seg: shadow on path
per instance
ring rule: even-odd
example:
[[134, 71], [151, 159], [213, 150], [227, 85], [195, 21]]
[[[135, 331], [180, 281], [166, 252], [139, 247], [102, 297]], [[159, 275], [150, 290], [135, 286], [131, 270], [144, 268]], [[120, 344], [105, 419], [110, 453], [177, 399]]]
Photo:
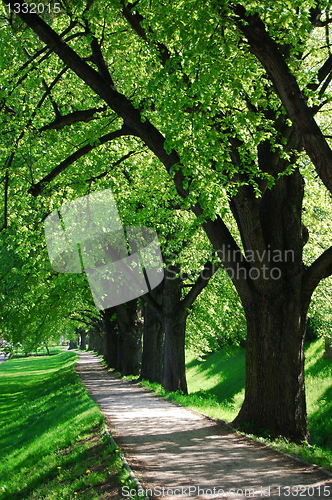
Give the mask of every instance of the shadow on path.
[[[96, 355], [80, 351], [77, 370], [93, 399], [97, 402], [116, 441], [121, 446], [132, 469], [144, 487], [152, 490], [152, 498], [173, 499], [197, 498], [206, 499], [281, 498], [297, 497], [319, 499], [332, 497], [332, 478], [323, 472], [287, 457], [241, 435], [231, 432], [229, 428], [208, 418], [155, 396], [139, 386], [117, 378], [103, 367]], [[123, 497], [127, 496], [128, 491], [123, 491]]]

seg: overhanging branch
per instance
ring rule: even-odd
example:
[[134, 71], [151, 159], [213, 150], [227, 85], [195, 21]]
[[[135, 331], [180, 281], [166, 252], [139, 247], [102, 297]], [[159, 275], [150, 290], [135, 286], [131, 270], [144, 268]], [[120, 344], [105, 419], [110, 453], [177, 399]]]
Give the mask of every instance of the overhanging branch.
[[192, 306], [195, 300], [201, 292], [208, 284], [211, 278], [220, 267], [221, 263], [214, 264], [209, 261], [206, 262], [197, 279], [188, 293], [184, 298], [181, 303], [181, 307], [184, 311], [189, 310]]
[[[111, 109], [121, 117], [130, 130], [131, 135], [137, 135], [163, 164], [168, 173], [172, 174], [174, 183], [178, 193], [183, 198], [187, 198], [190, 192], [187, 186], [188, 180], [183, 173], [179, 155], [175, 150], [168, 152], [165, 148], [165, 137], [149, 120], [142, 116], [140, 110], [135, 108], [129, 99], [114, 88], [93, 68], [62, 40], [56, 32], [36, 14], [24, 13], [22, 0], [3, 1], [6, 5], [10, 4], [13, 9], [15, 4], [20, 4], [19, 16], [37, 35], [65, 64], [69, 68], [94, 92], [109, 105]], [[228, 245], [228, 248], [239, 250], [235, 241], [221, 218], [217, 216], [215, 220], [208, 219], [202, 224], [216, 251], [220, 249], [221, 245]], [[250, 288], [245, 279], [234, 278], [233, 282], [238, 290], [249, 292]], [[198, 203], [191, 207], [196, 216], [204, 218], [202, 206]], [[228, 269], [235, 266], [234, 262], [228, 262], [226, 258], [224, 263]], [[32, 191], [38, 194], [32, 187]]]
[[120, 130], [114, 131], [105, 135], [98, 139], [92, 144], [88, 144], [84, 146], [68, 157], [63, 161], [41, 180], [37, 183], [30, 187], [29, 193], [36, 197], [41, 194], [44, 186], [50, 182], [68, 167], [80, 158], [92, 150], [101, 145], [123, 136], [131, 134], [130, 130], [123, 126]]
[[80, 122], [88, 122], [94, 119], [94, 114], [102, 112], [108, 108], [103, 107], [101, 108], [95, 108], [84, 110], [76, 111], [63, 116], [59, 116], [52, 122], [42, 127], [39, 131], [41, 132], [47, 130], [60, 130], [66, 126], [74, 124]]
[[251, 51], [261, 63], [269, 76], [286, 111], [293, 124], [296, 131], [302, 140], [304, 148], [314, 165], [318, 174], [329, 191], [332, 193], [332, 152], [314, 118], [311, 110], [307, 105], [305, 97], [301, 91], [295, 78], [288, 66], [275, 41], [271, 38], [258, 14], [251, 15], [247, 15], [245, 9], [241, 5], [237, 5], [234, 9], [235, 14], [237, 15], [236, 24], [248, 40], [249, 46]]
[[303, 288], [304, 300], [309, 300], [313, 292], [321, 280], [328, 277], [332, 275], [332, 246], [324, 251], [307, 269], [304, 274], [303, 281]]

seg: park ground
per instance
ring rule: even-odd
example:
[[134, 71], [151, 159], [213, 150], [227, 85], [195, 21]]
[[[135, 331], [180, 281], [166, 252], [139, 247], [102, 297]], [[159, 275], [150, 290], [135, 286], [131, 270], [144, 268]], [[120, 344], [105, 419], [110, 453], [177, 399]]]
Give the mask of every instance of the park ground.
[[[23, 498], [29, 500], [35, 498], [59, 499], [77, 498], [90, 499], [123, 498], [117, 493], [122, 487], [133, 488], [129, 473], [123, 466], [120, 449], [110, 442], [104, 430], [102, 417], [94, 402], [90, 399], [75, 372], [76, 355], [70, 352], [63, 352], [59, 356], [18, 358], [3, 364], [0, 370], [1, 402], [1, 448], [2, 452], [1, 469], [0, 499]], [[206, 356], [202, 362], [190, 354], [187, 362], [189, 387], [192, 392], [185, 404], [228, 421], [241, 402], [243, 369], [243, 350], [228, 350]], [[331, 467], [331, 406], [327, 396], [332, 386], [330, 361], [322, 359], [322, 341], [317, 341], [307, 348], [307, 376], [309, 419], [314, 443], [310, 446], [300, 447], [283, 442], [274, 443], [275, 446], [283, 446], [285, 450], [326, 468]], [[141, 390], [136, 382], [124, 382], [133, 390]], [[179, 401], [179, 394], [165, 395]], [[186, 447], [183, 441], [176, 449], [182, 450]], [[215, 424], [210, 421], [208, 427], [210, 433]], [[191, 447], [192, 441], [187, 440], [187, 449]], [[97, 365], [101, 366], [99, 359], [95, 357]], [[224, 394], [224, 400], [220, 400], [220, 394]], [[145, 447], [141, 444], [141, 453]]]

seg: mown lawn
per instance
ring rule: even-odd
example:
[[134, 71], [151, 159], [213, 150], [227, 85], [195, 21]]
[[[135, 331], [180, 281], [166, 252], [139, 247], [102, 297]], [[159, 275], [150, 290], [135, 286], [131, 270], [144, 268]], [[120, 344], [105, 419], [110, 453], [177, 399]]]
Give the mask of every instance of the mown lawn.
[[71, 352], [63, 352], [53, 356], [20, 358], [7, 361], [0, 366], [0, 499], [7, 500], [21, 499], [28, 500], [94, 499], [123, 498], [118, 492], [122, 485], [127, 484], [133, 487], [129, 474], [124, 468], [120, 453], [105, 434], [102, 416], [97, 406], [88, 395], [74, 369], [77, 355]]

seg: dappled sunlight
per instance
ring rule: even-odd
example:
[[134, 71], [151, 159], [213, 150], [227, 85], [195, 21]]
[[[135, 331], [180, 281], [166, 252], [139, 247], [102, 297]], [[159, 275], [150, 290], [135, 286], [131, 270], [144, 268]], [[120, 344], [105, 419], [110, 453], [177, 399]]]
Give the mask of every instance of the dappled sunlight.
[[[91, 395], [101, 409], [116, 440], [125, 452], [128, 461], [133, 470], [147, 487], [157, 486], [171, 488], [198, 484], [202, 487], [209, 488], [217, 487], [226, 489], [235, 488], [252, 488], [256, 489], [271, 487], [276, 495], [277, 488], [283, 485], [315, 485], [332, 483], [326, 476], [315, 474], [311, 468], [307, 468], [257, 442], [251, 441], [242, 435], [238, 435], [220, 423], [153, 395], [134, 383], [119, 379], [95, 361], [99, 359], [91, 353], [81, 352], [77, 369]], [[212, 498], [202, 494], [199, 498]], [[241, 397], [238, 391], [236, 398]], [[252, 498], [260, 498], [258, 494]], [[179, 495], [179, 499], [187, 496]]]

